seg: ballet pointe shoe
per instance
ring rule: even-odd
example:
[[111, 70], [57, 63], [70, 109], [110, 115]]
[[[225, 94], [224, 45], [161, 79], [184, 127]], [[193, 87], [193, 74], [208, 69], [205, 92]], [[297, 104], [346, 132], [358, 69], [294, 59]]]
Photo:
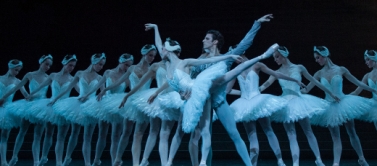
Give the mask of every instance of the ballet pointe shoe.
[[279, 166], [286, 166], [284, 162], [282, 161], [284, 160], [279, 160], [277, 164]]
[[170, 162], [169, 162], [164, 166], [171, 166], [174, 165]]
[[18, 157], [13, 157], [9, 162], [9, 166], [13, 166], [17, 163], [18, 159]]
[[9, 166], [8, 163], [4, 162], [5, 163], [1, 163], [1, 166]]
[[149, 164], [148, 160], [145, 160], [143, 159], [139, 166], [148, 166]]
[[113, 163], [113, 166], [121, 166], [123, 162], [120, 160], [116, 161]]
[[206, 163], [206, 161], [201, 161], [199, 165], [200, 166], [207, 166]]
[[315, 162], [316, 166], [325, 166], [321, 160], [316, 160]]
[[366, 161], [365, 159], [359, 159], [358, 162], [359, 165], [362, 166], [369, 166], [369, 165]]
[[99, 160], [94, 160], [93, 164], [91, 165], [94, 166], [100, 166], [101, 165], [101, 161]]
[[331, 166], [339, 166], [339, 164], [337, 163], [335, 163]]
[[67, 166], [71, 163], [72, 159], [70, 158], [65, 158], [64, 163], [63, 161], [63, 166]]
[[47, 163], [48, 160], [47, 157], [44, 157], [39, 161], [38, 166], [42, 166]]
[[279, 45], [276, 43], [274, 44], [268, 48], [266, 52], [261, 55], [260, 56], [261, 59], [265, 59], [271, 57], [275, 51], [279, 48]]

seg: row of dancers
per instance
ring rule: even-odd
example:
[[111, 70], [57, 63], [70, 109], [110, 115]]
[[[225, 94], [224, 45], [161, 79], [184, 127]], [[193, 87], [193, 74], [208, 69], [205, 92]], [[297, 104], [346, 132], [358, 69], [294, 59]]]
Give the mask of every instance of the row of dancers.
[[[284, 166], [278, 140], [273, 131], [270, 121], [282, 123], [287, 133], [289, 139], [293, 165], [299, 165], [300, 152], [296, 137], [295, 122], [299, 123], [316, 158], [316, 165], [323, 166], [317, 141], [310, 124], [318, 125], [329, 128], [334, 144], [334, 158], [333, 165], [339, 165], [342, 149], [339, 126], [344, 125], [351, 140], [351, 144], [359, 157], [358, 163], [363, 166], [368, 165], [363, 154], [361, 144], [354, 127], [354, 119], [376, 122], [376, 111], [372, 109], [376, 103], [375, 93], [377, 51], [365, 51], [364, 56], [367, 66], [374, 69], [360, 81], [356, 78], [344, 67], [336, 65], [331, 61], [329, 50], [324, 46], [314, 46], [314, 58], [323, 68], [311, 76], [304, 66], [291, 63], [288, 58], [289, 53], [286, 47], [273, 44], [264, 54], [248, 60], [243, 54], [251, 45], [262, 23], [270, 21], [273, 15], [265, 15], [254, 22], [253, 26], [240, 43], [232, 48], [225, 54], [219, 54], [225, 40], [219, 31], [209, 30], [203, 40], [203, 53], [198, 59], [178, 59], [182, 49], [178, 42], [170, 39], [162, 43], [157, 24], [145, 24], [146, 31], [153, 30], [155, 35], [155, 44], [147, 44], [141, 50], [142, 59], [135, 66], [132, 54], [121, 54], [117, 68], [106, 70], [101, 77], [98, 73], [106, 63], [106, 54], [94, 54], [91, 58], [91, 64], [87, 69], [78, 71], [73, 77], [71, 73], [78, 62], [76, 55], [66, 55], [62, 61], [63, 67], [60, 72], [46, 74], [53, 62], [52, 55], [42, 56], [39, 60], [40, 66], [38, 70], [26, 74], [22, 80], [15, 78], [24, 65], [18, 60], [12, 60], [8, 63], [9, 71], [0, 77], [1, 93], [0, 127], [1, 131], [0, 153], [2, 166], [15, 165], [26, 133], [30, 124], [34, 124], [34, 138], [32, 148], [34, 165], [44, 165], [48, 161], [47, 156], [52, 144], [52, 136], [57, 125], [57, 138], [55, 147], [56, 165], [70, 165], [72, 153], [76, 146], [80, 129], [84, 127], [82, 151], [85, 165], [101, 165], [100, 158], [105, 147], [107, 132], [112, 126], [110, 154], [113, 165], [122, 165], [122, 157], [133, 129], [132, 156], [133, 165], [148, 165], [148, 159], [159, 135], [159, 152], [162, 165], [171, 165], [181, 142], [184, 133], [190, 133], [189, 149], [192, 165], [211, 165], [211, 131], [212, 115], [222, 123], [234, 143], [240, 157], [247, 166], [257, 165], [259, 147], [256, 132], [256, 122], [259, 122], [277, 159], [277, 165]], [[12, 157], [8, 164], [6, 157], [7, 145], [10, 130], [15, 127], [20, 127], [15, 143]], [[277, 78], [284, 94], [277, 96], [260, 93], [273, 83]], [[342, 93], [342, 82], [343, 76], [359, 87], [349, 95]], [[99, 131], [94, 161], [90, 161], [92, 135], [98, 123]], [[247, 132], [250, 145], [248, 150], [236, 127], [236, 122], [242, 122]], [[258, 61], [274, 56], [276, 63], [282, 67], [274, 71]], [[326, 93], [325, 100], [306, 94], [316, 85]], [[141, 140], [149, 123], [150, 127], [147, 141], [141, 161]], [[357, 96], [363, 89], [373, 92], [373, 100]], [[261, 71], [272, 76], [259, 87], [259, 75]], [[241, 97], [229, 105], [225, 99], [226, 94], [239, 95]], [[13, 95], [19, 89], [26, 99], [12, 102]], [[71, 132], [63, 161], [64, 143], [69, 127]], [[169, 147], [168, 139], [176, 121], [178, 126]], [[72, 88], [79, 92], [79, 97], [69, 97]], [[311, 82], [306, 86], [301, 83], [302, 75]], [[201, 157], [199, 161], [198, 142], [202, 138]], [[151, 64], [158, 52], [162, 61]], [[231, 89], [237, 79], [241, 90]], [[46, 93], [49, 86], [52, 91], [52, 96], [46, 99]], [[149, 88], [153, 79], [157, 81], [157, 88]], [[44, 131], [45, 135], [41, 154], [41, 138]], [[239, 63], [234, 69], [229, 70], [234, 61]], [[29, 82], [29, 94], [23, 87]], [[125, 94], [128, 85], [131, 90]]]

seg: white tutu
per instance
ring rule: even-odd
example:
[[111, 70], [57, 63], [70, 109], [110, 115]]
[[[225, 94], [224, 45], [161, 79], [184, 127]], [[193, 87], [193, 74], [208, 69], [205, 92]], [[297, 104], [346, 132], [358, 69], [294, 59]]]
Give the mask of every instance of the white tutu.
[[103, 97], [101, 101], [97, 101], [96, 98], [92, 98], [82, 104], [81, 109], [88, 115], [100, 120], [105, 121], [109, 123], [121, 123], [124, 119], [119, 113], [115, 112], [115, 108], [116, 109], [120, 110], [118, 108], [123, 98], [126, 94], [127, 93], [117, 93], [113, 94], [107, 94]]
[[370, 101], [374, 103], [372, 107], [372, 108], [359, 118], [357, 119], [362, 120], [368, 122], [377, 122], [377, 103], [376, 99], [370, 99]]
[[19, 126], [21, 122], [21, 119], [18, 117], [10, 115], [10, 112], [3, 106], [4, 107], [0, 107], [0, 129], [8, 129], [8, 130]]
[[248, 100], [244, 98], [240, 98], [234, 101], [230, 106], [234, 112], [234, 117], [236, 122], [244, 122], [255, 121], [260, 118], [267, 117], [271, 116], [276, 111], [284, 109], [285, 107], [288, 103], [284, 98], [267, 94], [259, 94]]
[[318, 125], [326, 127], [331, 126], [337, 126], [341, 125], [349, 120], [355, 119], [358, 118], [369, 111], [372, 107], [373, 103], [369, 99], [357, 96], [350, 95], [346, 95], [342, 98], [341, 98], [340, 102], [331, 102], [330, 105], [326, 111], [325, 111], [321, 114], [316, 115], [311, 118], [311, 123], [315, 125]]
[[129, 97], [124, 105], [124, 107], [120, 109], [118, 108], [120, 104], [124, 97], [124, 94], [123, 96], [119, 98], [120, 103], [119, 101], [118, 107], [117, 107], [112, 110], [111, 111], [115, 113], [117, 112], [125, 118], [129, 120], [141, 123], [149, 122], [149, 117], [140, 110], [137, 106], [138, 103], [136, 102], [135, 101], [144, 96], [140, 96], [140, 91], [139, 91]]
[[147, 102], [149, 98], [157, 89], [158, 88], [153, 88], [151, 89], [150, 89], [139, 92], [138, 97], [133, 101], [133, 105], [140, 110], [145, 114], [151, 117], [157, 117], [161, 119], [162, 120], [172, 120], [176, 121], [179, 119], [180, 113], [180, 108], [183, 104], [183, 100], [181, 100], [180, 95], [175, 91], [170, 90], [165, 92], [165, 91], [159, 94], [151, 104]]
[[56, 113], [52, 107], [47, 105], [51, 102], [51, 99], [40, 99], [42, 100], [33, 101], [31, 104], [31, 109], [34, 110], [39, 110], [36, 112], [40, 112], [34, 116], [41, 121], [45, 121], [59, 126], [63, 125], [67, 125], [71, 123], [65, 119], [66, 118]]
[[213, 65], [200, 73], [194, 81], [191, 90], [191, 96], [189, 100], [187, 100], [181, 109], [183, 110], [182, 128], [185, 133], [189, 133], [193, 131], [197, 125], [199, 121], [203, 111], [203, 107], [205, 103], [209, 96], [209, 91], [212, 86], [213, 80], [222, 76], [226, 73], [227, 69], [226, 63], [222, 61]]
[[316, 114], [320, 114], [328, 108], [329, 104], [327, 101], [314, 96], [303, 94], [294, 94], [281, 96], [284, 98], [289, 101], [288, 102], [285, 108], [278, 111], [272, 114], [271, 119], [272, 120], [276, 122], [283, 123], [295, 122], [301, 119], [306, 118], [310, 118], [314, 115]]
[[33, 109], [32, 106], [32, 101], [28, 101], [24, 99], [22, 99], [11, 103], [4, 107], [9, 111], [10, 114], [16, 118], [16, 117], [30, 121], [32, 123], [36, 124], [40, 124], [44, 122], [37, 118], [36, 116], [39, 112], [40, 110]]
[[99, 120], [91, 116], [89, 116], [82, 111], [81, 106], [82, 102], [77, 99], [80, 97], [71, 97], [69, 98], [63, 99], [56, 102], [53, 106], [53, 108], [58, 115], [63, 116], [67, 120], [73, 123], [75, 123], [79, 124], [83, 126], [91, 125], [92, 124], [96, 124], [98, 121]]

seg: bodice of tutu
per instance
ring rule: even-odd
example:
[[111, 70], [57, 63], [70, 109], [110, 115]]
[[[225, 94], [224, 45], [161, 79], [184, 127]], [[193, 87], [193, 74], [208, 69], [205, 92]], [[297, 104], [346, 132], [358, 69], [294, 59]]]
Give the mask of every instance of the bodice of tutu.
[[[296, 82], [280, 79], [278, 80], [283, 92], [282, 95], [282, 96], [289, 95], [299, 95], [301, 94], [300, 89], [300, 87]], [[301, 81], [301, 76], [300, 72], [299, 72], [297, 67], [290, 69], [290, 77], [295, 79], [299, 81]]]
[[[342, 86], [343, 86], [342, 82], [343, 80], [341, 75], [335, 75], [331, 78], [330, 82], [325, 78], [321, 77], [320, 82], [327, 88], [335, 95], [341, 98], [345, 95], [344, 94], [342, 91]], [[325, 99], [328, 101], [334, 101], [334, 99], [327, 93], [325, 93]]]
[[[122, 83], [118, 86], [106, 92], [108, 94], [121, 93], [125, 91], [126, 85], [124, 81], [123, 83]], [[106, 87], [107, 87], [113, 84], [112, 79], [108, 77], [106, 80]]]
[[[87, 83], [87, 82], [84, 78], [80, 78], [82, 79], [79, 79], [79, 90], [80, 88], [79, 97], [81, 97], [83, 95], [87, 94], [92, 88], [96, 88], [94, 87], [98, 84], [98, 80], [93, 80], [89, 83]], [[89, 95], [89, 97], [93, 97], [97, 94], [93, 93]]]
[[[140, 78], [133, 72], [132, 72], [129, 77], [130, 83], [130, 88], [132, 89], [140, 82]], [[152, 80], [150, 78], [138, 91], [149, 89]]]
[[259, 77], [254, 71], [250, 71], [246, 76], [246, 78], [245, 78], [241, 75], [240, 75], [237, 77], [240, 87], [242, 93], [241, 94], [241, 98], [250, 99], [259, 94], [260, 94], [259, 87]]
[[[53, 80], [51, 84], [52, 96], [52, 98], [56, 97], [69, 86], [70, 82], [67, 82], [62, 85], [60, 85], [57, 81]], [[68, 98], [70, 94], [71, 93], [68, 93], [64, 94], [61, 98], [61, 99]]]
[[[377, 90], [377, 86], [375, 82], [372, 81], [374, 80], [368, 79], [368, 85], [372, 88]], [[372, 95], [373, 93], [373, 99], [377, 100], [377, 94], [373, 92]]]
[[[15, 84], [11, 84], [7, 86], [6, 86], [2, 83], [0, 81], [0, 98], [4, 96], [5, 92], [6, 93], [14, 87], [15, 87]], [[11, 102], [13, 98], [15, 93], [12, 93], [12, 94], [8, 96], [5, 100], [5, 103], [9, 103]]]
[[170, 86], [174, 90], [178, 92], [183, 91], [190, 90], [193, 85], [193, 81], [190, 76], [190, 75], [186, 73], [181, 70], [177, 69], [176, 68], [173, 74], [173, 78], [169, 79], [168, 78], [168, 82]]
[[[33, 100], [34, 99], [39, 99], [46, 98], [46, 94], [48, 89], [48, 86], [46, 86], [44, 87], [36, 93], [35, 92]], [[29, 83], [29, 88], [30, 92], [32, 92], [39, 87], [40, 84], [34, 79], [32, 79]]]
[[160, 67], [159, 67], [156, 72], [156, 76], [157, 86], [160, 87], [166, 82], [166, 70], [164, 68]]

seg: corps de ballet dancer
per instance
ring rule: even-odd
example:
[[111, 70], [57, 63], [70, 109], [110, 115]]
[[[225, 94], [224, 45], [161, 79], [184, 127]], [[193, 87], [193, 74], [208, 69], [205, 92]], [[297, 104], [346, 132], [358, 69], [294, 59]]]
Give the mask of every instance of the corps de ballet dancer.
[[[63, 117], [55, 113], [51, 106], [47, 106], [51, 101], [51, 99], [41, 99], [33, 102], [30, 108], [33, 110], [39, 110], [36, 112], [40, 112], [35, 116], [41, 121], [46, 122], [46, 135], [49, 135], [49, 137], [45, 137], [43, 146], [41, 159], [39, 165], [43, 165], [47, 163], [48, 159], [48, 153], [52, 144], [52, 136], [54, 132], [55, 124], [58, 128], [57, 139], [55, 147], [56, 165], [61, 166], [62, 164], [62, 159], [63, 155], [65, 138], [67, 134], [69, 127], [70, 123]], [[63, 90], [67, 88], [73, 77], [70, 73], [72, 72], [76, 65], [77, 60], [76, 56], [71, 54], [64, 57], [62, 61], [63, 67], [60, 72], [52, 73], [47, 78], [40, 86], [30, 93], [27, 99], [33, 99], [35, 94], [46, 87], [50, 86], [51, 88], [52, 94], [51, 98], [55, 97]], [[61, 98], [62, 99], [70, 97], [68, 92], [66, 95]]]
[[[349, 136], [351, 144], [359, 158], [358, 163], [363, 166], [367, 166], [369, 164], [365, 160], [359, 138], [355, 130], [354, 123], [354, 119], [358, 118], [371, 109], [373, 102], [372, 102], [366, 98], [352, 95], [346, 95], [342, 92], [343, 76], [345, 78], [354, 84], [366, 90], [376, 93], [377, 91], [374, 89], [361, 82], [350, 73], [347, 68], [334, 64], [331, 60], [329, 50], [324, 46], [314, 46], [314, 57], [317, 63], [324, 67], [315, 73], [314, 78], [319, 81], [334, 94], [338, 96], [341, 100], [337, 103], [330, 97], [328, 91], [325, 98], [331, 105], [322, 113], [314, 116], [311, 119], [312, 124], [328, 127], [333, 141], [333, 149], [334, 157], [333, 166], [338, 166], [340, 161], [342, 149], [339, 126], [344, 125]], [[311, 90], [314, 85], [312, 82], [307, 86], [307, 92]]]
[[[113, 165], [117, 166], [122, 164], [122, 156], [128, 144], [129, 136], [131, 135], [135, 121], [136, 121], [135, 129], [134, 134], [132, 145], [132, 161], [133, 165], [139, 165], [140, 160], [141, 148], [141, 143], [144, 132], [148, 125], [149, 120], [147, 116], [139, 113], [138, 119], [130, 119], [127, 116], [127, 111], [134, 111], [138, 109], [134, 107], [129, 108], [125, 107], [119, 110], [119, 106], [125, 94], [121, 94], [121, 97], [114, 99], [114, 103], [113, 108], [107, 111], [114, 113], [120, 113], [124, 117], [123, 124], [123, 130], [118, 146]], [[122, 83], [126, 81], [130, 87], [131, 90], [138, 84], [143, 76], [149, 69], [150, 65], [153, 61], [157, 53], [156, 49], [154, 45], [147, 44], [141, 48], [141, 53], [142, 57], [139, 63], [135, 65], [130, 66], [126, 73], [116, 82], [107, 87], [100, 92], [97, 97], [97, 100], [101, 100], [106, 91], [113, 89], [117, 87]], [[150, 88], [151, 80], [149, 80], [138, 90], [145, 90]]]
[[114, 162], [119, 142], [122, 129], [122, 123], [124, 118], [119, 114], [108, 111], [118, 106], [119, 102], [115, 102], [124, 95], [126, 87], [126, 83], [124, 82], [117, 87], [109, 91], [99, 103], [96, 98], [91, 98], [90, 100], [86, 101], [89, 97], [104, 85], [109, 86], [116, 82], [128, 69], [132, 65], [134, 60], [133, 55], [126, 53], [120, 56], [118, 60], [119, 64], [116, 68], [107, 70], [104, 73], [102, 78], [99, 82], [96, 87], [92, 89], [84, 95], [79, 100], [85, 102], [82, 106], [83, 111], [99, 120], [98, 124], [99, 128], [99, 132], [96, 147], [95, 157], [92, 166], [101, 165], [100, 159], [106, 145], [106, 139], [108, 131], [110, 125], [112, 126], [111, 139], [111, 144], [110, 151], [111, 161]]
[[[91, 166], [91, 141], [93, 132], [96, 124], [98, 120], [86, 114], [82, 111], [81, 106], [82, 102], [78, 100], [81, 96], [85, 94], [91, 89], [97, 85], [99, 81], [102, 77], [98, 73], [103, 67], [106, 61], [106, 57], [104, 53], [97, 53], [91, 56], [91, 64], [87, 69], [83, 70], [77, 71], [71, 82], [69, 84], [66, 89], [62, 91], [55, 97], [52, 100], [48, 105], [52, 105], [54, 110], [58, 115], [62, 116], [71, 123], [71, 133], [67, 147], [66, 153], [63, 164], [64, 166], [69, 165], [72, 159], [71, 158], [72, 153], [77, 144], [78, 136], [82, 126], [84, 126], [84, 131], [82, 148], [82, 152], [85, 164], [85, 166]], [[73, 88], [78, 86], [79, 92], [79, 97], [69, 97], [64, 99], [58, 100], [64, 96], [72, 90]], [[95, 97], [94, 92], [91, 97]]]
[[[283, 123], [285, 129], [289, 140], [293, 164], [295, 166], [299, 165], [300, 150], [298, 145], [295, 124], [297, 122], [299, 123], [308, 141], [310, 147], [316, 158], [315, 162], [317, 166], [323, 166], [318, 145], [317, 140], [312, 130], [309, 118], [316, 114], [318, 114], [323, 111], [328, 107], [328, 102], [314, 96], [303, 94], [300, 91], [300, 86], [295, 83], [286, 80], [278, 79], [278, 80], [283, 92], [281, 96], [288, 101], [287, 107], [272, 114], [271, 119], [272, 120], [279, 123]], [[329, 93], [334, 98], [338, 101], [338, 98], [330, 92], [327, 88], [322, 85], [311, 76], [303, 65], [294, 64], [288, 59], [289, 53], [287, 48], [281, 45], [278, 50], [274, 54], [274, 59], [277, 64], [282, 66], [277, 71], [287, 75], [300, 81], [301, 81], [303, 76], [307, 79], [316, 83], [319, 88]], [[260, 91], [264, 90], [272, 84], [277, 79], [271, 75], [268, 80], [260, 86]]]
[[[20, 129], [15, 142], [12, 159], [10, 160], [9, 165], [11, 166], [15, 165], [18, 160], [18, 154], [24, 141], [24, 138], [31, 123], [35, 124], [34, 125], [34, 137], [32, 145], [32, 153], [35, 166], [39, 165], [40, 161], [40, 144], [42, 135], [45, 128], [45, 122], [39, 120], [36, 116], [40, 110], [34, 110], [30, 109], [33, 101], [46, 98], [47, 87], [45, 87], [36, 94], [35, 95], [31, 102], [24, 99], [19, 100], [7, 105], [7, 110], [11, 112], [15, 116], [20, 117], [21, 119]], [[18, 84], [4, 95], [0, 100], [0, 103], [3, 103], [4, 99], [15, 92], [21, 88], [27, 83], [29, 82], [29, 92], [31, 92], [38, 88], [40, 84], [44, 82], [48, 77], [46, 73], [50, 68], [52, 64], [53, 57], [50, 55], [43, 55], [38, 61], [40, 65], [38, 71], [29, 72], [25, 75], [19, 84]], [[52, 134], [48, 134], [48, 136], [46, 131], [46, 135], [45, 139], [52, 139]], [[50, 131], [52, 129], [46, 129]]]
[[[363, 76], [362, 83], [367, 84], [372, 88], [377, 90], [376, 82], [377, 80], [377, 52], [374, 50], [366, 50], [364, 54], [365, 64], [370, 68], [373, 70]], [[362, 115], [359, 119], [365, 121], [374, 123], [375, 128], [377, 129], [377, 93], [372, 93], [373, 97], [370, 100], [374, 103], [371, 109], [366, 114]], [[359, 87], [357, 87], [357, 89], [353, 92], [349, 94], [355, 95], [359, 95], [363, 88]]]
[[[259, 154], [259, 146], [256, 128], [256, 122], [258, 121], [267, 137], [270, 145], [278, 161], [278, 166], [285, 166], [283, 161], [279, 143], [277, 138], [271, 126], [270, 116], [275, 112], [284, 108], [287, 104], [287, 100], [281, 97], [268, 94], [261, 94], [259, 90], [259, 73], [263, 72], [279, 79], [283, 79], [295, 82], [300, 86], [305, 86], [300, 81], [270, 69], [265, 64], [258, 62], [240, 74], [237, 78], [241, 91], [237, 91], [232, 88], [236, 80], [235, 78], [228, 84], [227, 91], [228, 95], [230, 93], [234, 95], [241, 95], [241, 97], [233, 102], [230, 106], [234, 112], [234, 117], [236, 122], [243, 122], [243, 124], [247, 133], [250, 144], [250, 158], [254, 166], [256, 166]], [[243, 59], [247, 60], [246, 56], [242, 55]], [[230, 51], [237, 46], [230, 47]]]
[[[9, 136], [9, 134], [12, 128], [20, 126], [21, 120], [19, 117], [12, 116], [8, 110], [7, 112], [6, 106], [12, 102], [15, 93], [12, 93], [6, 98], [4, 100], [3, 106], [0, 107], [0, 123], [1, 137], [0, 144], [1, 166], [8, 166], [6, 155], [7, 151], [7, 144]], [[20, 83], [20, 80], [16, 77], [19, 73], [22, 68], [23, 68], [23, 64], [22, 61], [15, 59], [8, 61], [8, 70], [6, 74], [1, 76], [0, 77], [0, 95], [2, 99], [3, 95], [9, 91], [18, 84]], [[28, 95], [28, 94], [23, 86], [20, 90], [24, 96], [25, 97], [29, 96]]]

